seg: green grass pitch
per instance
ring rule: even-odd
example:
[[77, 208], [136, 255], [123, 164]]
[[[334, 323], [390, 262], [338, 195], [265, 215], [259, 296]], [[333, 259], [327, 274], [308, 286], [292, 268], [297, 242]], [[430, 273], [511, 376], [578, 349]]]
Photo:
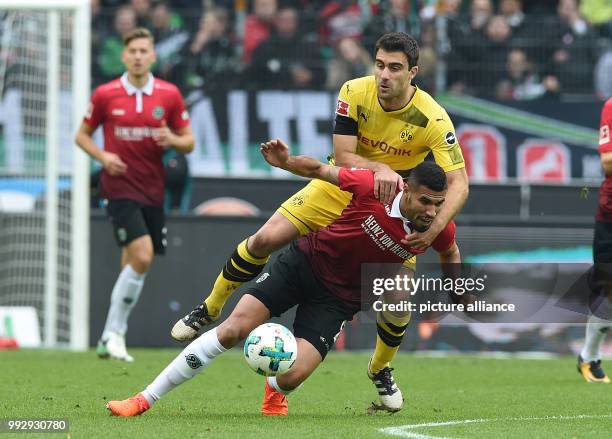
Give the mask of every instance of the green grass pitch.
[[[180, 350], [167, 349], [131, 349], [137, 361], [132, 364], [97, 359], [94, 353], [73, 353], [62, 351], [0, 351], [0, 418], [68, 418], [71, 433], [34, 435], [38, 437], [103, 438], [184, 438], [251, 437], [255, 438], [394, 437], [380, 430], [395, 427], [396, 437], [429, 438], [526, 438], [612, 438], [612, 385], [587, 384], [576, 372], [573, 358], [548, 360], [490, 359], [462, 356], [439, 358], [402, 354], [394, 361], [394, 375], [406, 398], [404, 409], [400, 413], [367, 415], [365, 409], [376, 397], [375, 389], [365, 375], [368, 353], [332, 353], [302, 388], [290, 396], [290, 416], [281, 418], [263, 418], [259, 412], [263, 389], [263, 379], [248, 369], [238, 349], [216, 359], [211, 366], [194, 379], [171, 392], [146, 413], [138, 418], [118, 418], [109, 416], [105, 408], [106, 400], [126, 398], [143, 389]], [[2, 438], [28, 436], [1, 434]]]

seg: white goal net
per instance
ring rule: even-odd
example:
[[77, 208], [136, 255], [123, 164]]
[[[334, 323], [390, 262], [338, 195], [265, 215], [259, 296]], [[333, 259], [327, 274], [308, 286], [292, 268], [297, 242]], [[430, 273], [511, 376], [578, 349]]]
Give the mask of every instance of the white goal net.
[[88, 346], [88, 163], [84, 155], [76, 150], [73, 140], [77, 124], [86, 106], [89, 92], [89, 16], [87, 0], [30, 1], [26, 0], [0, 0], [0, 306], [33, 306], [37, 310], [44, 343], [47, 347], [69, 346], [82, 350]]

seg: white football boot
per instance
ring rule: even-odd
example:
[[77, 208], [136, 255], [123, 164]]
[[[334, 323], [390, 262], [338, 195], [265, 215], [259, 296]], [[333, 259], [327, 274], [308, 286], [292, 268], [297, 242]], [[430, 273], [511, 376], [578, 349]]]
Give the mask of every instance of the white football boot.
[[375, 374], [371, 373], [370, 368], [370, 364], [368, 364], [368, 376], [375, 386], [379, 396], [380, 404], [373, 403], [368, 410], [369, 413], [381, 410], [391, 412], [396, 412], [402, 409], [404, 400], [402, 393], [395, 383], [392, 373], [393, 369], [389, 367], [384, 368]]
[[125, 343], [125, 339], [123, 335], [114, 332], [110, 332], [108, 337], [106, 341], [102, 341], [106, 348], [109, 358], [129, 362], [133, 362], [134, 358], [128, 354]]

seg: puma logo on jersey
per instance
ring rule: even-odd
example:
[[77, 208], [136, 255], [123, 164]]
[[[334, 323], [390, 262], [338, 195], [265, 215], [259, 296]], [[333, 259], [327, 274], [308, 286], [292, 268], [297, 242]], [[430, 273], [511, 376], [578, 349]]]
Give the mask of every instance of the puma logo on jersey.
[[368, 119], [366, 114], [364, 113], [360, 113], [360, 117], [362, 117], [363, 118], [365, 123], [367, 123]]

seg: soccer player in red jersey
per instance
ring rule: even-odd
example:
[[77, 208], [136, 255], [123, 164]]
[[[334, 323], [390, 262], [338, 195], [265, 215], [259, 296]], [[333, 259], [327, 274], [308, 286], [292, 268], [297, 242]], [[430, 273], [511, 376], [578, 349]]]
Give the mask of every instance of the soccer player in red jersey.
[[[324, 180], [352, 193], [352, 201], [337, 220], [328, 226], [299, 239], [278, 257], [247, 290], [227, 320], [202, 335], [185, 348], [144, 391], [129, 399], [109, 402], [107, 408], [115, 415], [132, 416], [141, 414], [162, 396], [180, 384], [200, 373], [215, 357], [239, 343], [257, 326], [297, 305], [294, 329], [299, 353], [291, 369], [281, 376], [267, 378], [265, 395], [262, 411], [263, 415], [287, 415], [288, 407], [285, 395], [298, 387], [317, 368], [333, 345], [344, 323], [362, 309], [361, 268], [364, 263], [401, 263], [426, 249], [416, 249], [402, 243], [403, 236], [413, 231], [426, 231], [441, 208], [447, 193], [447, 180], [444, 170], [434, 162], [424, 161], [413, 169], [403, 190], [396, 193], [390, 204], [384, 204], [376, 198], [374, 172], [366, 169], [346, 169], [324, 164], [310, 157], [289, 155], [288, 146], [275, 140], [262, 145], [262, 154], [270, 164], [302, 176]], [[379, 392], [382, 410], [395, 411], [402, 409], [403, 398], [393, 379], [390, 368], [386, 367], [377, 376], [371, 377]], [[455, 241], [455, 224], [451, 221], [432, 243], [443, 264], [460, 262], [460, 253]], [[390, 319], [395, 315], [401, 317], [403, 313], [388, 313]]]
[[[124, 36], [122, 58], [126, 71], [121, 77], [98, 87], [93, 94], [85, 117], [76, 135], [76, 143], [87, 153], [102, 164], [101, 189], [103, 197], [108, 200], [107, 211], [113, 225], [116, 242], [122, 247], [121, 270], [112, 292], [110, 306], [103, 333], [98, 344], [98, 356], [133, 362], [125, 347], [125, 336], [129, 316], [139, 297], [154, 254], [164, 254], [166, 245], [166, 231], [163, 204], [165, 175], [162, 158], [165, 149], [172, 148], [185, 154], [193, 150], [194, 139], [189, 123], [189, 117], [181, 94], [175, 85], [153, 77], [151, 67], [156, 60], [153, 37], [147, 29], [137, 28]], [[92, 139], [92, 134], [101, 124], [104, 131], [104, 149], [99, 148]]]
[[587, 382], [610, 383], [610, 379], [605, 373], [601, 366], [601, 358], [600, 347], [607, 333], [612, 325], [612, 278], [610, 277], [612, 260], [612, 141], [611, 137], [612, 121], [612, 97], [605, 104], [601, 113], [599, 145], [602, 166], [606, 177], [599, 190], [599, 205], [596, 217], [593, 247], [594, 266], [591, 272], [590, 286], [595, 297], [591, 304], [592, 313], [589, 317], [586, 327], [585, 344], [578, 358], [578, 370]]

